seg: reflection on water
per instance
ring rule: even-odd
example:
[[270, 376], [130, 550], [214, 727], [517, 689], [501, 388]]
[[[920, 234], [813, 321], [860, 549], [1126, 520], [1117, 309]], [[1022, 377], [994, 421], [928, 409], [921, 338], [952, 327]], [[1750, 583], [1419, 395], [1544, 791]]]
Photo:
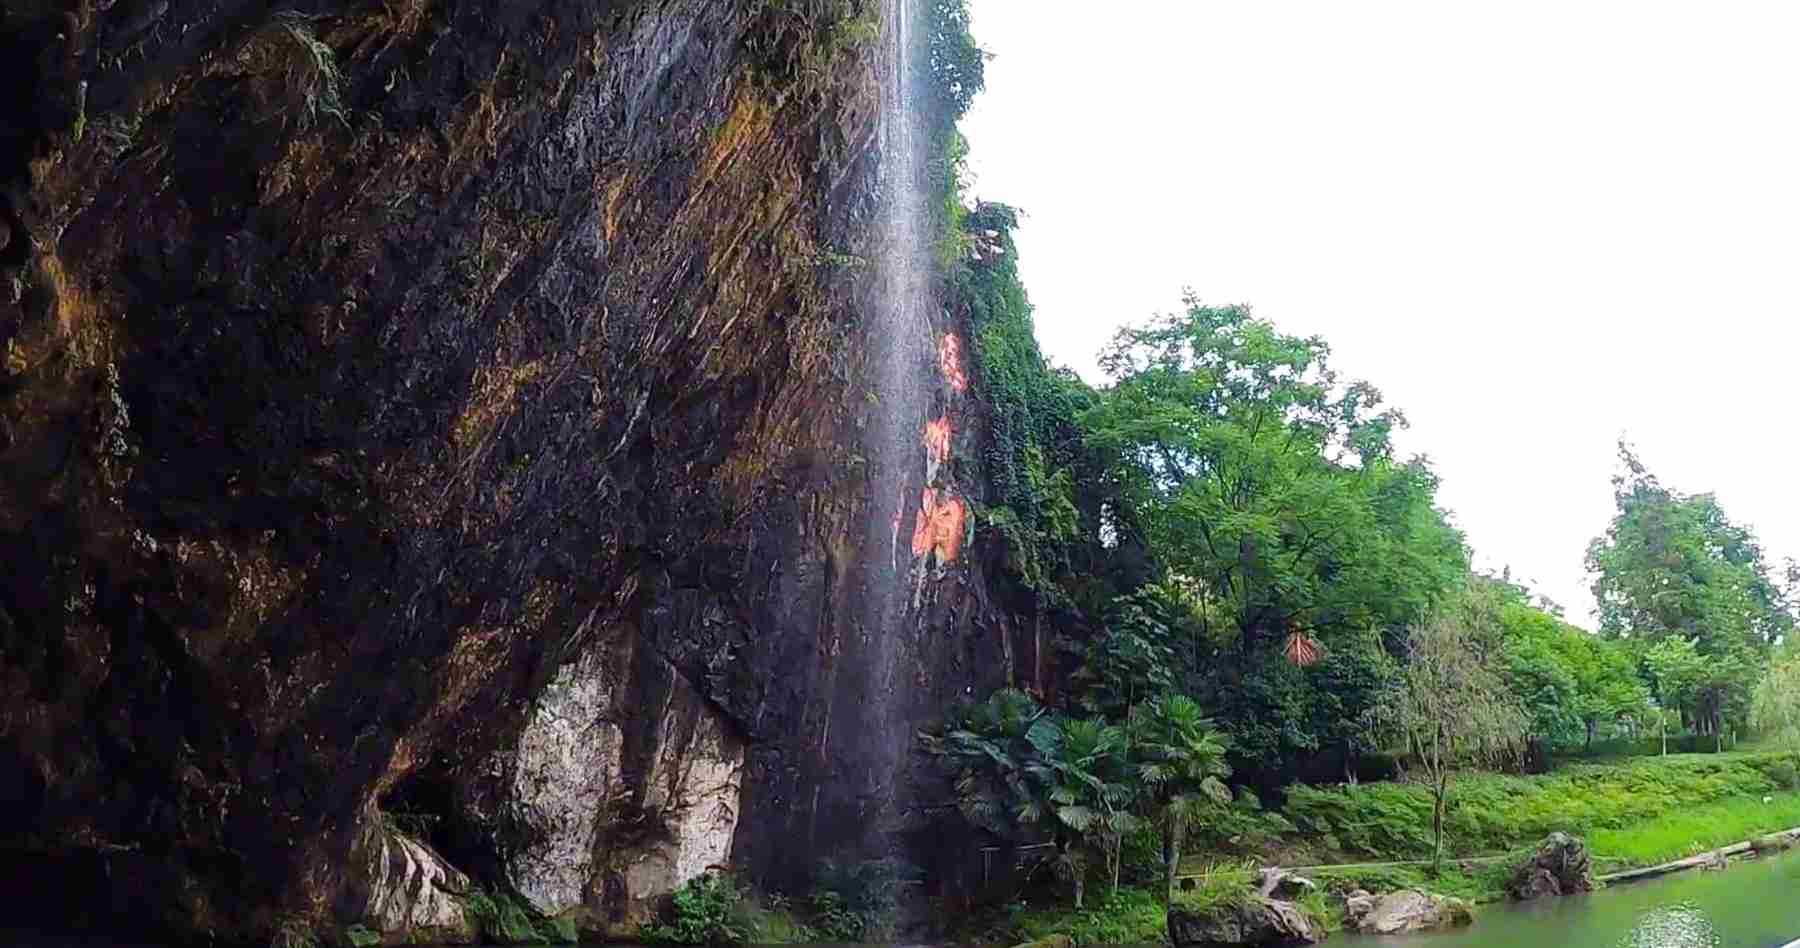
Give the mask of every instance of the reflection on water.
[[1339, 948], [1410, 945], [1414, 948], [1735, 948], [1779, 948], [1800, 937], [1800, 850], [1774, 858], [1741, 864], [1724, 871], [1694, 871], [1636, 884], [1622, 885], [1585, 896], [1546, 900], [1517, 906], [1494, 905], [1482, 908], [1473, 928], [1422, 939], [1343, 936], [1328, 943]]
[[1635, 927], [1618, 942], [1619, 948], [1722, 948], [1722, 939], [1704, 911], [1688, 901], [1655, 908], [1644, 915]]

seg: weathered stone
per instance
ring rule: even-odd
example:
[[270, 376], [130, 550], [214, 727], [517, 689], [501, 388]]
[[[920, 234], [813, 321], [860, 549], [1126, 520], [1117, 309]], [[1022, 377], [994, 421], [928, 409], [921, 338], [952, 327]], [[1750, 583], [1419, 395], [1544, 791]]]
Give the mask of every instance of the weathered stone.
[[555, 679], [539, 697], [520, 740], [512, 784], [511, 815], [530, 842], [514, 849], [509, 865], [509, 881], [537, 910], [553, 916], [580, 906], [594, 872], [596, 838], [614, 782], [619, 781], [623, 730], [604, 716], [614, 710], [611, 691], [602, 676], [602, 664], [595, 655], [586, 655], [579, 661], [561, 666]]
[[1169, 907], [1167, 919], [1168, 934], [1176, 948], [1227, 948], [1231, 946], [1264, 946], [1268, 948], [1288, 948], [1318, 943], [1325, 936], [1319, 925], [1298, 905], [1246, 892], [1243, 898], [1222, 900], [1200, 908], [1186, 906], [1178, 901]]
[[1581, 840], [1558, 831], [1547, 837], [1528, 860], [1516, 869], [1506, 886], [1508, 897], [1518, 902], [1542, 897], [1566, 895], [1591, 891], [1594, 885], [1590, 855]]
[[[372, 820], [351, 860], [355, 878], [353, 892], [360, 889], [363, 895], [359, 921], [367, 929], [410, 942], [457, 944], [471, 942], [475, 933], [465, 912], [463, 898], [470, 893], [470, 879], [447, 863], [427, 845], [385, 825], [381, 819]], [[345, 913], [349, 918], [359, 918], [357, 911]]]
[[615, 629], [589, 646], [576, 661], [564, 665], [536, 703], [513, 760], [500, 765], [513, 773], [505, 821], [521, 831], [508, 862], [508, 880], [538, 911], [551, 916], [576, 916], [590, 929], [630, 930], [650, 920], [660, 900], [691, 879], [728, 862], [736, 823], [744, 748], [722, 718], [677, 671], [624, 630]]
[[1285, 901], [1291, 901], [1317, 889], [1317, 885], [1313, 881], [1278, 868], [1265, 868], [1259, 871], [1258, 895]]
[[[126, 53], [123, 20], [33, 0], [6, 6], [0, 60], [11, 64], [0, 149], [0, 377], [0, 800], [0, 832], [31, 870], [0, 873], [0, 902], [45, 913], [250, 943], [286, 917], [347, 926], [365, 909], [351, 857], [379, 810], [423, 816], [436, 851], [490, 888], [515, 887], [534, 904], [630, 916], [653, 893], [726, 856], [760, 876], [806, 873], [834, 846], [900, 835], [909, 780], [938, 779], [910, 755], [917, 726], [1045, 661], [1010, 613], [1017, 597], [987, 530], [950, 562], [915, 561], [891, 524], [918, 513], [922, 488], [970, 505], [991, 500], [981, 473], [953, 460], [988, 456], [973, 364], [941, 361], [943, 341], [971, 336], [968, 307], [924, 300], [898, 331], [875, 269], [825, 263], [896, 258], [880, 231], [894, 170], [880, 113], [897, 30], [846, 47], [825, 70], [804, 63], [827, 22], [754, 0], [439, 0], [390, 4], [320, 0], [293, 14], [253, 0], [144, 0], [159, 23]], [[918, 432], [940, 417], [955, 426], [931, 484]], [[281, 63], [321, 56], [304, 103]], [[342, 92], [343, 115], [312, 122], [318, 91]], [[611, 670], [625, 673], [595, 684], [580, 663]]]
[[1463, 926], [1473, 923], [1473, 911], [1464, 900], [1411, 889], [1385, 894], [1360, 914], [1355, 926], [1357, 931], [1367, 934], [1395, 934]]
[[1368, 913], [1374, 909], [1377, 900], [1374, 896], [1365, 890], [1355, 889], [1346, 894], [1344, 911], [1346, 927], [1354, 929]]

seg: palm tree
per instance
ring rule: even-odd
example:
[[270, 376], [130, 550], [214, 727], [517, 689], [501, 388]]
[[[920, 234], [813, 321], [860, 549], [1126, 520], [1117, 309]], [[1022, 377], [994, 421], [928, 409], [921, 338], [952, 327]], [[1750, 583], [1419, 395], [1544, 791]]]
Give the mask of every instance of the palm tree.
[[1047, 716], [1033, 723], [1026, 737], [1035, 751], [1025, 770], [1037, 788], [1033, 807], [1022, 822], [1048, 822], [1063, 855], [1059, 861], [1071, 877], [1077, 908], [1084, 904], [1086, 858], [1081, 848], [1092, 845], [1103, 852], [1116, 891], [1119, 872], [1119, 855], [1124, 837], [1136, 824], [1130, 809], [1132, 791], [1125, 779], [1125, 731], [1100, 719], [1063, 719]]
[[1165, 695], [1134, 713], [1132, 757], [1136, 776], [1145, 789], [1140, 800], [1151, 818], [1162, 822], [1165, 895], [1173, 892], [1185, 829], [1217, 814], [1218, 808], [1230, 802], [1231, 793], [1221, 780], [1231, 773], [1224, 760], [1227, 747], [1197, 702], [1184, 695]]

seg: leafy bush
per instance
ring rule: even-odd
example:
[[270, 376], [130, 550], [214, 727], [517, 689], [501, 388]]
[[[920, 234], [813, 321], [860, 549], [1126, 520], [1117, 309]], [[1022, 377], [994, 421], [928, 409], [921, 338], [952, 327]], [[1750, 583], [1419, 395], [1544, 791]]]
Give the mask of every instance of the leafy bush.
[[875, 940], [889, 931], [895, 911], [899, 888], [906, 867], [894, 860], [869, 860], [851, 864], [841, 864], [828, 860], [821, 864], [815, 887], [808, 899], [812, 911], [808, 926], [828, 940], [857, 941]]
[[1130, 884], [1148, 884], [1160, 879], [1163, 871], [1162, 860], [1162, 833], [1157, 825], [1145, 823], [1124, 837], [1121, 856], [1123, 880]]
[[1780, 789], [1789, 790], [1800, 789], [1800, 771], [1792, 757], [1785, 755], [1760, 755], [1750, 761], [1751, 765], [1760, 771]]
[[1059, 934], [1069, 935], [1077, 945], [1110, 944], [1160, 944], [1166, 942], [1166, 907], [1152, 891], [1122, 887], [1118, 892], [1106, 896], [1097, 907], [1079, 911], [1064, 907], [1033, 909], [1015, 909], [1012, 924], [1018, 936], [1025, 940], [1036, 940]]
[[708, 874], [691, 879], [673, 894], [668, 921], [648, 926], [641, 934], [646, 940], [657, 943], [688, 945], [735, 945], [749, 943], [756, 933], [749, 906], [740, 890], [732, 880], [722, 874]]
[[297, 916], [286, 916], [279, 920], [270, 941], [270, 948], [318, 948], [319, 942], [310, 925], [306, 920]]
[[517, 897], [507, 892], [489, 892], [476, 889], [463, 898], [466, 915], [479, 932], [487, 938], [505, 944], [537, 944], [568, 943], [576, 940], [572, 925], [566, 921], [553, 920], [543, 916]]

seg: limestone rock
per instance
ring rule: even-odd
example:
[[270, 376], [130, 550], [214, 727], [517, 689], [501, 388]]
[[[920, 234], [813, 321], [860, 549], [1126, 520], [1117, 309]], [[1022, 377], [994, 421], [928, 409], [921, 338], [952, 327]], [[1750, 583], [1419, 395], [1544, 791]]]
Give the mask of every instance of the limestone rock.
[[360, 876], [362, 894], [361, 923], [371, 930], [412, 940], [424, 940], [436, 943], [467, 943], [473, 940], [473, 928], [466, 917], [462, 897], [470, 892], [470, 880], [425, 844], [383, 824], [377, 817], [361, 838], [361, 844], [352, 856], [352, 867]]
[[1374, 909], [1377, 901], [1375, 897], [1365, 890], [1358, 888], [1353, 890], [1346, 894], [1344, 912], [1346, 926], [1353, 929]]
[[1291, 901], [1317, 889], [1317, 885], [1313, 881], [1278, 868], [1266, 868], [1259, 871], [1259, 879], [1258, 894], [1280, 900]]
[[519, 831], [507, 865], [508, 880], [538, 911], [550, 916], [575, 916], [589, 929], [627, 930], [650, 920], [658, 901], [691, 879], [729, 860], [738, 811], [745, 747], [721, 717], [676, 670], [631, 635], [614, 630], [562, 668], [536, 702], [513, 759], [500, 765], [512, 773], [504, 822]]
[[1178, 901], [1169, 908], [1167, 922], [1168, 934], [1176, 948], [1226, 948], [1230, 946], [1262, 946], [1266, 948], [1287, 948], [1318, 943], [1325, 934], [1305, 911], [1295, 904], [1248, 893], [1243, 899], [1224, 901], [1199, 909], [1184, 906]]
[[1473, 911], [1463, 900], [1410, 889], [1384, 894], [1362, 913], [1356, 923], [1356, 930], [1366, 934], [1393, 934], [1441, 929], [1467, 925], [1473, 923]]
[[1509, 898], [1519, 901], [1591, 891], [1594, 887], [1591, 858], [1582, 841], [1565, 833], [1553, 833], [1542, 842], [1529, 860], [1516, 869], [1505, 888]]

